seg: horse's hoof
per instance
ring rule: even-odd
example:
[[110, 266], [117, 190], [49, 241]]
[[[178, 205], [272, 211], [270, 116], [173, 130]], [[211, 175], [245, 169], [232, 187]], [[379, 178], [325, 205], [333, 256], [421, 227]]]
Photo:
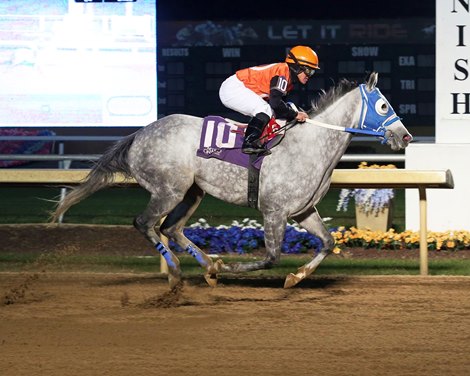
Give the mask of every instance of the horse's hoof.
[[220, 272], [222, 267], [224, 264], [223, 260], [221, 259], [217, 259], [214, 265], [215, 265], [216, 270], [219, 272]]
[[290, 288], [294, 286], [300, 282], [303, 278], [300, 277], [292, 273], [291, 273], [285, 278], [284, 288]]
[[222, 260], [221, 259], [217, 259], [206, 271], [204, 277], [206, 281], [210, 287], [216, 287], [217, 283], [217, 274], [221, 271], [222, 267], [224, 264]]
[[211, 274], [209, 275], [221, 273], [220, 272], [223, 270], [224, 263], [222, 259], [217, 259], [210, 267], [206, 269], [206, 274]]
[[175, 289], [181, 282], [181, 280], [180, 276], [176, 276], [169, 273], [168, 276], [168, 281], [170, 289], [171, 290]]
[[216, 287], [217, 285], [217, 274], [213, 273], [207, 273], [203, 276], [210, 287]]

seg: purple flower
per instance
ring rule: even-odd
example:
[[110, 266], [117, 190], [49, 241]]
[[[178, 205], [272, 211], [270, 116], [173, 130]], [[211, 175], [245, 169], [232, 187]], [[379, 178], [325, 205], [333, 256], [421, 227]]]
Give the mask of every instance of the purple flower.
[[[235, 253], [240, 254], [249, 253], [265, 246], [264, 241], [264, 230], [262, 226], [253, 221], [246, 219], [244, 222], [246, 226], [243, 226], [236, 222], [229, 227], [225, 226], [214, 227], [210, 227], [205, 220], [199, 222], [184, 229], [184, 234], [189, 239], [197, 246], [201, 248], [206, 249], [208, 253]], [[294, 254], [306, 253], [310, 249], [320, 250], [322, 246], [321, 240], [317, 237], [292, 225], [287, 225], [285, 235], [281, 250], [283, 253]], [[180, 247], [170, 240], [170, 247], [180, 252], [183, 250]]]

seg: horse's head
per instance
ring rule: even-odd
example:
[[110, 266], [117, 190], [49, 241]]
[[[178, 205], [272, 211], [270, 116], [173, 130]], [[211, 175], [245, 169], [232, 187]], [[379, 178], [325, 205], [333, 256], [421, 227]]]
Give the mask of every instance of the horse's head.
[[383, 143], [387, 144], [394, 150], [399, 150], [407, 147], [413, 138], [393, 109], [391, 105], [376, 86], [378, 79], [378, 73], [372, 72], [367, 79], [365, 84], [361, 84], [359, 88], [362, 98], [362, 105], [358, 128], [361, 129], [376, 132], [378, 136], [384, 137]]

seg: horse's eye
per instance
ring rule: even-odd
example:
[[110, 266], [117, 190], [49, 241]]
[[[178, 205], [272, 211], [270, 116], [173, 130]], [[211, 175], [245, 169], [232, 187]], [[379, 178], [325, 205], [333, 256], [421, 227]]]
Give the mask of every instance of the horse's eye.
[[375, 105], [375, 109], [379, 115], [386, 115], [388, 112], [388, 108], [389, 110], [388, 104], [382, 99], [378, 99]]

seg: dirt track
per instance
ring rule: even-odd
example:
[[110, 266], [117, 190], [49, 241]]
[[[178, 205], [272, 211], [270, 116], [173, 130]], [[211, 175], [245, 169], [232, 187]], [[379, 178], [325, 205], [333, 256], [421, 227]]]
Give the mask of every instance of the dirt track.
[[167, 281], [154, 275], [53, 273], [44, 272], [36, 274], [0, 273], [0, 291], [4, 301], [0, 308], [0, 348], [3, 376], [38, 375], [58, 376], [119, 375], [289, 375], [422, 375], [470, 375], [470, 277], [395, 277], [314, 278], [302, 282], [302, 286], [288, 290], [282, 289], [282, 280], [222, 279], [218, 287], [212, 290], [199, 279], [188, 280], [181, 291], [168, 294]]

